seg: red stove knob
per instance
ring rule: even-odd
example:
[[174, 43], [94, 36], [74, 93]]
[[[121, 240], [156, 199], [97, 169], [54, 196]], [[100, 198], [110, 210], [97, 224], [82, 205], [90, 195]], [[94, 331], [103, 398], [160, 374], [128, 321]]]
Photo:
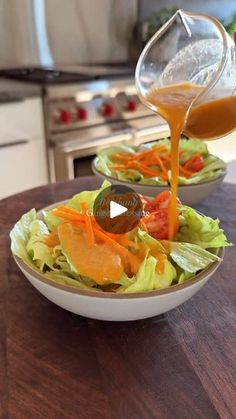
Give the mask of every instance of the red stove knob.
[[129, 100], [127, 103], [127, 107], [125, 108], [129, 111], [136, 111], [138, 106], [138, 103], [134, 100]]
[[68, 124], [72, 121], [72, 117], [69, 111], [65, 110], [60, 110], [59, 119], [60, 122], [64, 124]]
[[80, 120], [86, 120], [88, 117], [88, 113], [86, 108], [79, 107], [78, 109], [77, 107], [77, 119]]
[[114, 114], [114, 109], [113, 105], [108, 103], [109, 104], [105, 104], [102, 110], [102, 114], [104, 117], [108, 117], [108, 118], [113, 116]]

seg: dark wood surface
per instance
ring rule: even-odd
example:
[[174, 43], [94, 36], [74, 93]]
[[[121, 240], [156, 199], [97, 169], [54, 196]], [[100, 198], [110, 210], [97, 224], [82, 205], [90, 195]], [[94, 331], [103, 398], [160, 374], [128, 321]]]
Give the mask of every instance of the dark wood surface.
[[[236, 259], [235, 248], [227, 249], [224, 261], [217, 273], [197, 295], [181, 306], [165, 315], [141, 321], [117, 323], [97, 321], [77, 316], [58, 307], [39, 294], [22, 275], [12, 259], [9, 248], [9, 230], [22, 214], [32, 207], [39, 209], [56, 201], [62, 200], [83, 189], [93, 189], [97, 184], [93, 178], [85, 178], [70, 182], [41, 187], [0, 201], [0, 417], [18, 419], [64, 418], [95, 419], [99, 418], [132, 419], [174, 418], [187, 419], [236, 418], [235, 365], [236, 361], [235, 302], [236, 288], [235, 281]], [[230, 240], [234, 242], [236, 231], [236, 186], [224, 184], [220, 190], [206, 201], [199, 209], [206, 214], [220, 218]]]

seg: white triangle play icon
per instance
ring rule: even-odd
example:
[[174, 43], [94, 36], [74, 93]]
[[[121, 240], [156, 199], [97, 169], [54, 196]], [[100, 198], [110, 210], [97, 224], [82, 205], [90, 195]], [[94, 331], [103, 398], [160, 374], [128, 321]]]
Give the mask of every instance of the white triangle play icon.
[[128, 211], [129, 210], [125, 207], [121, 205], [114, 201], [110, 201], [110, 218], [112, 219]]

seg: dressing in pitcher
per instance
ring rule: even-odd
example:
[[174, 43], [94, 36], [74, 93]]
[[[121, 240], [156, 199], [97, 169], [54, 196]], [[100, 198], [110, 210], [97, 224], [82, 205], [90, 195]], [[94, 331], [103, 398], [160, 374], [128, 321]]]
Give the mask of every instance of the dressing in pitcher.
[[[236, 98], [235, 94], [236, 67], [235, 48], [233, 42], [219, 22], [215, 19], [202, 15], [191, 14], [179, 10], [148, 43], [138, 61], [136, 72], [136, 83], [140, 99], [155, 112], [161, 115], [168, 123], [171, 135], [171, 186], [172, 196], [169, 208], [169, 240], [173, 239], [176, 226], [178, 222], [177, 194], [179, 170], [179, 140], [182, 133], [190, 137], [208, 140], [218, 138], [227, 134], [236, 129]], [[169, 63], [163, 62], [158, 52], [158, 46], [165, 42], [167, 32], [171, 31], [173, 25], [179, 29], [179, 35], [178, 50]]]

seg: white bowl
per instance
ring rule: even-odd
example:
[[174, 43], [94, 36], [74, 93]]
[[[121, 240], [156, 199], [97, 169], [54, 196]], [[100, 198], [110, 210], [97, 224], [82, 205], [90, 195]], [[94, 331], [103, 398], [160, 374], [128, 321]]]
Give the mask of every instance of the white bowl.
[[[191, 206], [197, 205], [207, 198], [211, 194], [216, 191], [221, 184], [226, 174], [226, 170], [222, 175], [213, 180], [208, 181], [192, 185], [179, 185], [178, 190], [178, 195], [182, 203]], [[97, 156], [92, 163], [92, 170], [95, 175], [98, 179], [102, 181], [106, 179], [110, 181], [113, 184], [130, 186], [128, 187], [132, 188], [136, 192], [145, 196], [154, 197], [160, 193], [171, 188], [169, 186], [153, 185], [144, 185], [133, 182], [123, 181], [110, 176], [106, 175], [96, 169], [96, 164]]]
[[[17, 257], [14, 258], [17, 264], [25, 276], [38, 291], [51, 301], [61, 307], [69, 311], [89, 318], [112, 321], [125, 321], [142, 319], [158, 315], [166, 312], [178, 306], [196, 294], [215, 272], [220, 265], [221, 261], [214, 262], [207, 268], [199, 273], [192, 279], [183, 283], [157, 291], [127, 294], [118, 294], [107, 292], [82, 290], [65, 285], [58, 284], [46, 278], [40, 273], [27, 265]], [[224, 254], [223, 249], [218, 249], [217, 255], [222, 259]]]

